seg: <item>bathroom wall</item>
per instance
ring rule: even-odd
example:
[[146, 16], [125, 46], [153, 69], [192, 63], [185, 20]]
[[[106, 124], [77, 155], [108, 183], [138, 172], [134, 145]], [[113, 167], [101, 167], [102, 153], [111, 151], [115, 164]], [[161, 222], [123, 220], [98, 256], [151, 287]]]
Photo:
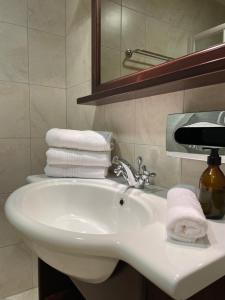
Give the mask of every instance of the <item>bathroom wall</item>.
[[[86, 71], [81, 80], [80, 73], [84, 74], [81, 66], [76, 63], [76, 56], [73, 60], [77, 67], [71, 70], [69, 62], [66, 70], [70, 69], [70, 76], [74, 81], [74, 86], [68, 89], [68, 115], [69, 127], [76, 129], [94, 129], [109, 130], [113, 131], [117, 143], [115, 152], [134, 164], [137, 156], [142, 155], [146, 164], [151, 171], [155, 171], [157, 175], [155, 183], [165, 187], [170, 187], [178, 183], [182, 183], [198, 185], [199, 178], [201, 174], [206, 166], [205, 162], [176, 158], [168, 157], [165, 150], [166, 120], [168, 114], [171, 113], [218, 110], [225, 110], [225, 83], [167, 94], [143, 98], [139, 99], [137, 94], [138, 99], [96, 107], [94, 106], [76, 105], [76, 97], [84, 96], [91, 93], [90, 84], [90, 78], [91, 74], [87, 67]], [[75, 20], [76, 13], [88, 21], [86, 24], [83, 20], [83, 28], [82, 33], [79, 38], [81, 39], [82, 35], [90, 38], [90, 12], [87, 7], [89, 1], [66, 0], [74, 5], [73, 15]], [[82, 62], [83, 66], [88, 66], [90, 58], [90, 48], [88, 53], [82, 52]], [[84, 13], [80, 14], [81, 7]], [[67, 52], [67, 59], [69, 55]]]
[[184, 91], [98, 107], [77, 105], [76, 98], [91, 93], [91, 23], [90, 8], [91, 0], [9, 0], [0, 2], [0, 145], [0, 288], [0, 298], [25, 290], [37, 285], [36, 258], [21, 242], [20, 238], [6, 221], [3, 212], [3, 204], [9, 193], [25, 183], [26, 175], [42, 173], [46, 158], [45, 154], [46, 148], [44, 137], [46, 130], [52, 127], [66, 127], [76, 129], [113, 130], [117, 142], [115, 151], [134, 164], [136, 155], [142, 155], [149, 168], [157, 173], [156, 184], [169, 187], [179, 182], [196, 184], [205, 163], [182, 159], [170, 158], [165, 155], [165, 125], [167, 113], [190, 111], [225, 109], [225, 84]]
[[0, 298], [29, 289], [37, 285], [36, 270], [36, 258], [21, 242], [20, 238], [6, 221], [3, 212], [3, 204], [9, 193], [24, 184], [26, 176], [32, 173], [39, 173], [43, 171], [45, 145], [44, 140], [45, 131], [52, 127], [66, 127], [65, 55], [65, 0], [48, 0], [44, 1], [38, 0], [1, 0], [0, 5], [0, 271]]

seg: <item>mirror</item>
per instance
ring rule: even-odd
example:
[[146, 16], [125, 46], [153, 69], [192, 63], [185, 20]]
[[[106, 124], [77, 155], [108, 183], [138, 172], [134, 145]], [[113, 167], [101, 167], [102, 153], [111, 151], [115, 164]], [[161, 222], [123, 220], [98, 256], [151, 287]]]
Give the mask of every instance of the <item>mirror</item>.
[[225, 0], [101, 0], [101, 32], [100, 83], [105, 83], [142, 70], [155, 67], [156, 66], [178, 58], [225, 42]]

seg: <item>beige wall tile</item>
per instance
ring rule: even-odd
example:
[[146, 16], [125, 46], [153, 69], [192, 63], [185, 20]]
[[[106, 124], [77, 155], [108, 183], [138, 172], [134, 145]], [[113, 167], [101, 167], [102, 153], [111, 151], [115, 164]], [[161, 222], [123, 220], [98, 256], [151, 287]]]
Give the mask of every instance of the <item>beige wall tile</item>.
[[28, 139], [0, 139], [0, 193], [6, 193], [14, 191], [17, 188], [25, 184], [25, 179], [30, 173], [30, 144]]
[[179, 183], [181, 174], [181, 164], [180, 159], [167, 156], [166, 152], [164, 147], [153, 146], [143, 145], [135, 145], [135, 157], [141, 156], [143, 158], [143, 162], [147, 167], [150, 172], [155, 172], [156, 176], [154, 180], [155, 184], [160, 186], [169, 188]]
[[184, 95], [184, 112], [210, 111], [219, 110], [225, 110], [225, 83], [220, 83], [222, 84], [213, 85], [187, 90], [185, 90]]
[[[184, 184], [190, 184], [198, 187], [200, 178], [203, 172], [207, 167], [207, 162], [205, 161], [201, 161], [185, 159], [182, 159], [182, 171], [181, 182]], [[221, 169], [225, 174], [225, 164], [223, 164], [221, 165]]]
[[145, 15], [142, 14], [133, 10], [123, 7], [122, 12], [122, 43], [121, 50], [132, 49], [140, 48], [141, 49], [145, 48], [146, 45], [145, 40]]
[[12, 23], [20, 25], [27, 26], [27, 0], [0, 0], [0, 21]]
[[28, 67], [27, 44], [27, 29], [24, 27], [17, 26], [10, 24], [0, 23], [0, 46], [1, 44], [0, 51], [0, 80], [14, 81], [23, 82], [28, 82]]
[[0, 138], [25, 137], [29, 137], [30, 133], [29, 112], [29, 90], [28, 85], [24, 84], [8, 83], [4, 82], [0, 82], [0, 108], [1, 106], [0, 115]]
[[185, 29], [189, 31], [195, 32], [199, 32], [223, 23], [225, 14], [225, 7], [218, 2], [220, 1], [190, 0], [186, 1], [174, 0], [167, 1], [163, 0], [148, 0], [147, 3], [146, 10], [148, 14], [158, 19], [173, 25], [181, 29]]
[[181, 30], [180, 29], [169, 24], [153, 18], [149, 17], [146, 20], [146, 48], [153, 52], [165, 55], [170, 57], [175, 58], [186, 55], [188, 52], [188, 42], [189, 34]]
[[40, 299], [38, 297], [38, 289], [36, 288], [34, 289], [28, 290], [22, 293], [14, 295], [10, 297], [8, 297], [2, 300], [36, 300]]
[[104, 130], [104, 106], [99, 106], [79, 105], [75, 102], [77, 98], [85, 95], [90, 94], [91, 84], [90, 82], [86, 82], [86, 83], [76, 86], [67, 90], [67, 127], [72, 129], [85, 130], [89, 129], [100, 130]]
[[[202, 18], [206, 13], [205, 9], [206, 5], [206, 1], [202, 0], [197, 1], [193, 0], [186, 1], [172, 0], [168, 1], [160, 0], [148, 0], [147, 2], [146, 9], [147, 13], [157, 19], [172, 25], [178, 28], [192, 31], [195, 29], [200, 30], [204, 30], [198, 26], [203, 22]], [[208, 21], [213, 17], [207, 14]], [[213, 6], [215, 3], [213, 0]]]
[[66, 61], [67, 67], [67, 87], [71, 87], [85, 82], [91, 80], [91, 17], [87, 18], [82, 18], [79, 23], [74, 25], [74, 30], [67, 36], [66, 43], [67, 63]]
[[45, 139], [33, 138], [31, 140], [31, 174], [43, 174], [44, 172], [44, 168], [46, 164], [46, 152], [48, 148], [47, 144], [45, 143]]
[[146, 13], [146, 9], [147, 1], [149, 0], [122, 0], [122, 5], [137, 11], [144, 13]]
[[22, 244], [18, 245], [0, 248], [0, 263], [1, 267], [0, 278], [0, 297], [3, 297], [16, 294], [22, 291], [32, 288], [32, 258], [30, 252], [25, 249]]
[[122, 4], [122, 0], [110, 0], [113, 2], [117, 4], [121, 4], [120, 5]]
[[48, 87], [36, 86], [30, 86], [30, 106], [31, 114], [31, 137], [45, 137], [46, 131], [52, 128], [56, 127], [62, 128], [66, 128], [66, 98], [65, 89], [52, 88]]
[[59, 36], [35, 30], [29, 30], [29, 56], [30, 82], [34, 84], [38, 84], [48, 86], [65, 88], [65, 41], [64, 37]]
[[32, 28], [36, 29], [41, 30], [55, 34], [58, 34], [64, 36], [65, 34], [65, 1], [67, 0], [28, 0], [29, 16], [29, 27]]
[[15, 230], [9, 223], [6, 218], [4, 212], [4, 206], [5, 202], [9, 195], [7, 194], [0, 194], [0, 248], [2, 247], [9, 246], [15, 244], [16, 244], [21, 241], [21, 237], [19, 235]]
[[198, 187], [200, 178], [201, 175], [206, 168], [207, 166], [206, 162], [193, 160], [186, 159], [182, 159], [182, 166], [181, 183], [186, 184], [194, 185], [194, 186]]
[[131, 101], [112, 104], [106, 105], [105, 108], [105, 121], [106, 125], [105, 126], [107, 130], [112, 131], [117, 142], [134, 143], [135, 135], [135, 100], [131, 100]]
[[166, 129], [167, 115], [171, 113], [181, 113], [183, 110], [183, 92], [175, 92], [177, 93], [164, 94], [147, 98], [139, 99], [136, 100], [136, 143], [139, 144], [161, 145], [165, 145], [166, 139]]
[[115, 154], [116, 155], [120, 158], [127, 160], [130, 164], [134, 165], [135, 159], [135, 146], [134, 144], [124, 143], [119, 143], [115, 142], [114, 148], [112, 152], [112, 158]]
[[122, 22], [121, 6], [111, 1], [105, 0], [103, 2], [102, 0], [101, 11], [101, 44], [105, 47], [116, 49], [120, 52], [121, 31], [121, 20]]
[[69, 34], [72, 32], [74, 32], [80, 23], [81, 25], [84, 20], [85, 19], [89, 19], [91, 15], [91, 0], [66, 0], [66, 33]]
[[109, 48], [103, 47], [101, 47], [101, 83], [106, 82], [120, 77], [120, 51]]

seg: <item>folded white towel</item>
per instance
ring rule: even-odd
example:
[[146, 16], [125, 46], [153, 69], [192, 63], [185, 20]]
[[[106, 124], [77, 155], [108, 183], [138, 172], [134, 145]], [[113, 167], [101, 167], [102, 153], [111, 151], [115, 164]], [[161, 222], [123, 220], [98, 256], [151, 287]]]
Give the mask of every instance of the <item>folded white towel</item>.
[[50, 147], [65, 148], [94, 151], [111, 151], [112, 132], [94, 131], [89, 130], [85, 131], [64, 129], [53, 128], [48, 131], [46, 135], [46, 142]]
[[168, 237], [179, 241], [188, 242], [196, 242], [196, 240], [205, 236], [207, 232], [207, 221], [204, 215], [200, 204], [194, 192], [188, 189], [180, 187], [176, 187], [169, 190], [167, 196], [167, 231]]
[[69, 165], [74, 166], [72, 165], [83, 166], [90, 166], [107, 167], [111, 166], [111, 152], [107, 151], [108, 152], [103, 152], [75, 150], [69, 149], [55, 148], [51, 148], [46, 152], [47, 160], [47, 164], [52, 165]]
[[53, 166], [47, 165], [44, 170], [44, 171], [47, 176], [54, 177], [69, 177], [88, 178], [104, 178], [107, 176], [108, 168], [102, 167], [97, 167], [73, 166], [69, 166], [55, 165]]

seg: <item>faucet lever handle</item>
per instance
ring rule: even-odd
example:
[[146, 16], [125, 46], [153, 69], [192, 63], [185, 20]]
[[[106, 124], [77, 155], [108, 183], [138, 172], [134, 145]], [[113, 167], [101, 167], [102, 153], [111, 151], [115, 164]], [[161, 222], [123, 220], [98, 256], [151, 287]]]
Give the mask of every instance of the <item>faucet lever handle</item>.
[[147, 168], [146, 165], [143, 165], [142, 168], [143, 174], [147, 173], [151, 173], [148, 171], [147, 172]]
[[138, 156], [137, 158], [138, 170], [138, 174], [140, 174], [141, 170], [141, 165], [142, 167], [143, 160], [141, 156]]
[[118, 165], [119, 163], [119, 158], [116, 154], [115, 156], [113, 156], [112, 160], [112, 164]]

